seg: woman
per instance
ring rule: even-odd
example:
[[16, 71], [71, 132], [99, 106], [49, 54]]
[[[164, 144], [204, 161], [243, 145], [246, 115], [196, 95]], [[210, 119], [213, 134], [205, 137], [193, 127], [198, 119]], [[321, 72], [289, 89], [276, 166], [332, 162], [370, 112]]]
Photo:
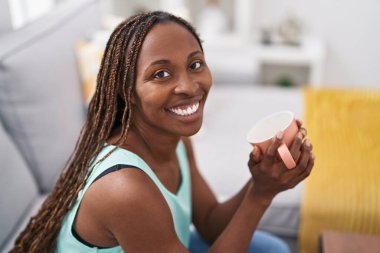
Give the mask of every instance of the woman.
[[[211, 245], [208, 252], [246, 252], [257, 247], [267, 247], [267, 252], [288, 252], [286, 246], [277, 239], [263, 233], [256, 233], [251, 243], [252, 236], [261, 217], [275, 195], [279, 192], [293, 187], [309, 175], [314, 163], [310, 142], [302, 142], [304, 130], [300, 131], [291, 148], [292, 154], [297, 161], [297, 168], [289, 170], [274, 156], [283, 134], [278, 134], [273, 143], [265, 154], [260, 154], [259, 149], [251, 153], [248, 165], [253, 177], [232, 199], [219, 204], [197, 168], [189, 136], [194, 135], [201, 128], [204, 106], [212, 81], [210, 73], [205, 61], [201, 43], [193, 28], [184, 20], [163, 12], [153, 12], [135, 16], [120, 24], [115, 30], [108, 41], [98, 76], [96, 92], [90, 103], [87, 118], [74, 152], [53, 191], [46, 200], [38, 214], [32, 218], [27, 227], [20, 235], [12, 252], [189, 252], [188, 248], [206, 248]], [[203, 239], [193, 233], [191, 245], [189, 228], [191, 221]]]

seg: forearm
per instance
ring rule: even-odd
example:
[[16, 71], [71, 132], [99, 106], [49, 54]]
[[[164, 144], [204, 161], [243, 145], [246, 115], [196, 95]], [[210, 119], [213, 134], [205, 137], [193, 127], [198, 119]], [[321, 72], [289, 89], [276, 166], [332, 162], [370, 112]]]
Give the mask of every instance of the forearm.
[[250, 187], [250, 190], [246, 190], [243, 199], [233, 215], [227, 226], [225, 227], [223, 231], [212, 245], [209, 251], [210, 253], [223, 252], [246, 252], [253, 235], [258, 223], [271, 201], [263, 198], [257, 194]]
[[224, 202], [217, 204], [210, 212], [208, 218], [205, 222], [201, 232], [207, 241], [212, 242], [216, 240], [226, 227], [241, 204], [246, 194], [250, 184], [252, 183], [250, 179], [239, 192], [235, 195], [229, 199]]

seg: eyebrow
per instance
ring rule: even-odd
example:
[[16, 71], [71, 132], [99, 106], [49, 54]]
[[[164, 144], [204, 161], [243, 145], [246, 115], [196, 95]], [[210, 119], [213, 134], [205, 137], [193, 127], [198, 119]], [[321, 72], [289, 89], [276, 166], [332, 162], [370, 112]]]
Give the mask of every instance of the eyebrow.
[[[170, 60], [162, 59], [161, 60], [157, 60], [152, 62], [149, 66], [163, 64], [169, 64], [170, 62]], [[200, 53], [201, 55], [202, 53], [202, 51], [198, 50], [196, 51], [195, 51], [189, 54], [187, 58], [189, 59], [195, 55]]]

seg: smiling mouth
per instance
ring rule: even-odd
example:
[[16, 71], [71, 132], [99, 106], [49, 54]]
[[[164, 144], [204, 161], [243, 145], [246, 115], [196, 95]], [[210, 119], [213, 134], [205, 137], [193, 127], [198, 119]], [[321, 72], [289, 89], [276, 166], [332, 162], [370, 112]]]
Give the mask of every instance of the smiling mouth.
[[169, 111], [174, 114], [180, 116], [189, 116], [197, 112], [199, 108], [200, 102], [196, 102], [196, 103], [184, 106], [180, 106], [176, 107], [168, 108], [168, 112]]

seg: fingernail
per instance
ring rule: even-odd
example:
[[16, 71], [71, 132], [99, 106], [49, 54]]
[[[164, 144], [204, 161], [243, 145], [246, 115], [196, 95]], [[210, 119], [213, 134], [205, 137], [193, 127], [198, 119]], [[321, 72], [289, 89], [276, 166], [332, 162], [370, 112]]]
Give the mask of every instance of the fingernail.
[[305, 142], [306, 146], [309, 147], [310, 147], [310, 143], [309, 139], [306, 139]]
[[297, 135], [297, 138], [302, 139], [303, 137], [303, 135], [300, 131]]
[[252, 154], [255, 154], [256, 153], [256, 149], [254, 145], [252, 151]]
[[315, 160], [315, 158], [314, 154], [311, 154], [311, 159], [314, 160]]
[[276, 134], [276, 138], [280, 140], [283, 138], [284, 133], [285, 132], [281, 131]]

